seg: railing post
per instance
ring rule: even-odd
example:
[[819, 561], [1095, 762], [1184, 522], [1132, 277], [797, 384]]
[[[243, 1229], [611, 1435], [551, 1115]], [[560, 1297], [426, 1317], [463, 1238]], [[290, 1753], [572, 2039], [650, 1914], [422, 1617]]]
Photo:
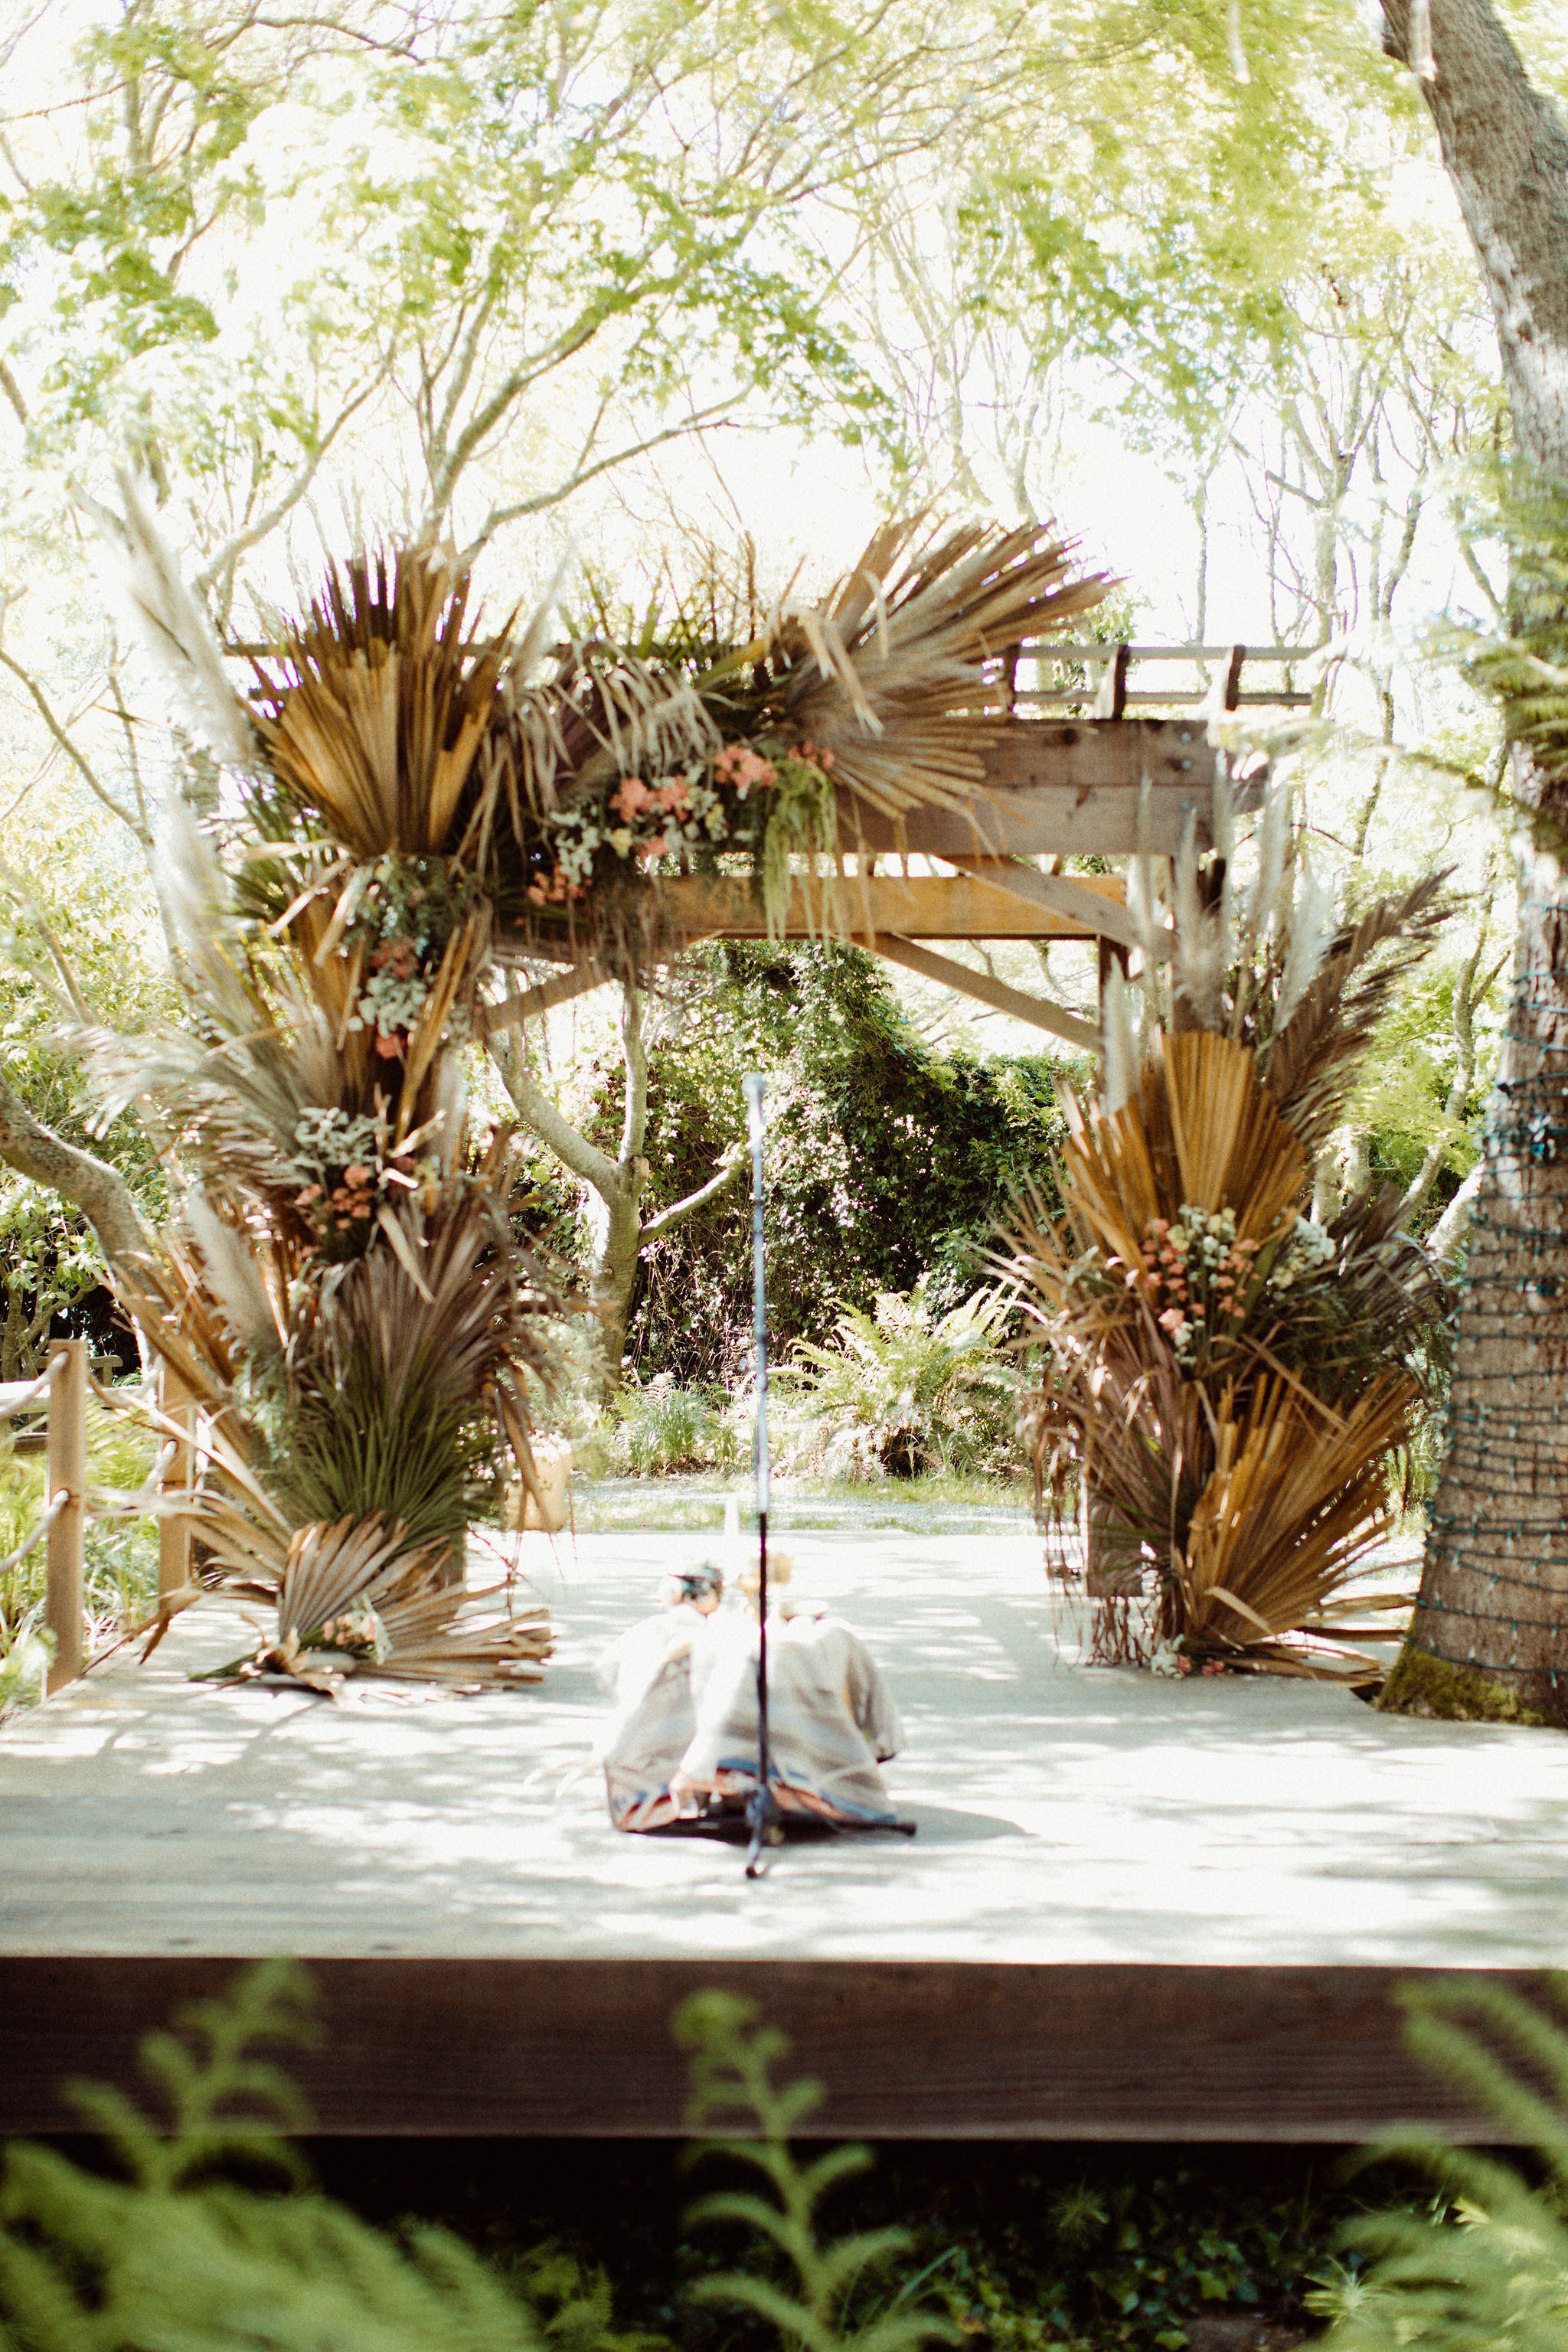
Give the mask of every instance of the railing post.
[[[187, 1584], [190, 1577], [191, 1537], [188, 1522], [163, 1515], [159, 1521], [159, 1596], [161, 1601]], [[160, 1367], [160, 1402], [164, 1418], [195, 1433], [195, 1407], [184, 1388], [166, 1362]], [[177, 1445], [160, 1482], [164, 1493], [191, 1485], [193, 1446], [188, 1444]]]
[[51, 1506], [63, 1490], [68, 1499], [47, 1528], [46, 1622], [54, 1638], [54, 1652], [47, 1669], [47, 1690], [50, 1695], [80, 1676], [83, 1653], [83, 1559], [86, 1471], [86, 1411], [88, 1342], [77, 1339], [52, 1345], [47, 1432], [47, 1501]]

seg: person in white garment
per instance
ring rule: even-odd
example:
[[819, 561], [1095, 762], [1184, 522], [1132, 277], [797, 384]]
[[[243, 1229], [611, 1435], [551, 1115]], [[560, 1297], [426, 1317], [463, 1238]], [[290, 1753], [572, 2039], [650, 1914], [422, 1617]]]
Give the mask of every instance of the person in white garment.
[[[742, 1579], [742, 1599], [724, 1606], [722, 1572], [702, 1561], [665, 1580], [660, 1611], [619, 1635], [600, 1664], [600, 1679], [612, 1699], [612, 1717], [599, 1747], [611, 1821], [621, 1831], [645, 1832], [742, 1817], [758, 1774], [757, 1663], [759, 1636], [754, 1579]], [[770, 1783], [781, 1813], [842, 1826], [891, 1827], [897, 1819], [878, 1766], [897, 1753], [904, 1735], [885, 1679], [860, 1637], [839, 1617], [790, 1604], [788, 1557], [776, 1554], [771, 1564], [768, 1632]]]

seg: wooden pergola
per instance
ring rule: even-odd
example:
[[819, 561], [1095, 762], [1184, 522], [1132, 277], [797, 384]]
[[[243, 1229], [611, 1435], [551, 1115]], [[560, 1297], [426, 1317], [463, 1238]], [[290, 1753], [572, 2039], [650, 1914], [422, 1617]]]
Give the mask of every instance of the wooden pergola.
[[[1100, 1047], [1099, 1026], [1046, 998], [1008, 985], [941, 951], [940, 942], [1019, 940], [1097, 942], [1100, 986], [1113, 963], [1141, 947], [1121, 877], [1046, 871], [1034, 860], [1084, 856], [1175, 856], [1192, 822], [1200, 847], [1208, 845], [1216, 757], [1202, 719], [1128, 717], [1119, 714], [1093, 719], [1009, 718], [989, 753], [985, 798], [976, 800], [973, 817], [931, 807], [913, 810], [900, 826], [841, 798], [840, 838], [850, 848], [839, 900], [854, 939], [892, 961], [1088, 1051]], [[684, 877], [660, 882], [661, 900], [675, 942], [764, 937], [767, 921], [746, 878]], [[520, 1025], [604, 982], [603, 971], [581, 964], [493, 1007], [490, 1026]], [[784, 937], [820, 936], [819, 894], [798, 887]], [[1241, 666], [1232, 659], [1226, 700], [1235, 696]], [[910, 859], [948, 870], [908, 873]], [[901, 862], [901, 873], [880, 870], [889, 858]]]

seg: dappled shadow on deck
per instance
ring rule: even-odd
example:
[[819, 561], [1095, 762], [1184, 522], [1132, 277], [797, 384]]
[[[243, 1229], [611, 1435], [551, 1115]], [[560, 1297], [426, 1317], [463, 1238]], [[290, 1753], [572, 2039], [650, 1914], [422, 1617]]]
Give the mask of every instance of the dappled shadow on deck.
[[744, 1883], [735, 1851], [716, 1842], [628, 1840], [610, 1831], [588, 1748], [604, 1706], [591, 1668], [605, 1642], [648, 1607], [660, 1568], [698, 1552], [704, 1538], [637, 1529], [526, 1545], [526, 1562], [556, 1614], [562, 1643], [546, 1684], [533, 1691], [462, 1699], [360, 1685], [342, 1707], [289, 1691], [192, 1685], [187, 1673], [242, 1648], [247, 1629], [232, 1608], [192, 1612], [145, 1669], [126, 1661], [0, 1733], [0, 1800], [7, 1824], [7, 1880], [0, 1951], [511, 1955], [1521, 1966], [1558, 1961], [1568, 1858], [1568, 1743], [1559, 1734], [1383, 1719], [1335, 1688], [1240, 1678], [1177, 1683], [1073, 1664], [1072, 1628], [1047, 1592], [1034, 1537], [1006, 1520], [979, 1531], [805, 1528], [788, 1539], [800, 1584], [843, 1609], [890, 1674], [909, 1738], [888, 1775], [897, 1803], [921, 1825], [915, 1842], [842, 1839], [788, 1849], [760, 1886]]

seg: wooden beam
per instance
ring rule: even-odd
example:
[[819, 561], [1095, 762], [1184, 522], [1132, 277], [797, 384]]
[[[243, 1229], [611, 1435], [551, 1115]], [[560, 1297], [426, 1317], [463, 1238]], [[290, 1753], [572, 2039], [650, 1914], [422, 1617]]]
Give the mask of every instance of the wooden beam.
[[[1195, 815], [1199, 847], [1208, 846], [1215, 758], [1202, 723], [1183, 719], [1057, 720], [1019, 719], [1002, 723], [986, 754], [986, 797], [976, 801], [973, 815], [930, 807], [910, 811], [900, 825], [840, 793], [840, 837], [846, 849], [899, 850], [934, 855], [1132, 855], [1141, 848], [1167, 856], [1179, 851], [1189, 815]], [[1235, 783], [1238, 808], [1256, 804], [1259, 784], [1250, 778]], [[1140, 840], [1140, 805], [1144, 782], [1149, 785], [1146, 835]]]
[[[1143, 943], [1138, 928], [1127, 908], [1121, 877], [1061, 876], [1044, 873], [1035, 866], [1004, 859], [971, 857], [954, 855], [944, 861], [973, 878], [1081, 924], [1083, 928], [1131, 950], [1141, 950]], [[1169, 949], [1160, 942], [1158, 952], [1168, 954]]]
[[[864, 940], [882, 931], [916, 938], [1092, 940], [1101, 927], [1100, 906], [1119, 899], [1123, 887], [1119, 877], [1084, 877], [1104, 885], [1103, 893], [1084, 894], [1085, 908], [1093, 921], [1033, 899], [1029, 894], [967, 876], [903, 877], [878, 875], [846, 877], [837, 885], [840, 914], [850, 936]], [[689, 877], [660, 880], [659, 906], [676, 935], [689, 940], [705, 937], [755, 939], [768, 936], [767, 918], [748, 880], [741, 877]], [[803, 939], [821, 930], [811, 919], [813, 908], [797, 882], [781, 935]]]
[[939, 983], [971, 996], [1015, 1018], [1041, 1028], [1078, 1046], [1096, 1053], [1101, 1048], [1100, 1029], [1048, 1001], [1020, 992], [952, 960], [932, 952], [905, 938], [879, 933], [874, 943], [879, 955]]
[[522, 993], [511, 992], [499, 1003], [479, 1008], [477, 1025], [482, 1035], [510, 1026], [521, 1029], [529, 1019], [543, 1016], [549, 1010], [605, 983], [608, 976], [594, 963], [573, 966], [561, 974]]
[[[321, 2045], [297, 2065], [318, 2133], [333, 2136], [683, 2138], [689, 2133], [688, 2063], [669, 2028], [673, 2012], [695, 1993], [719, 1989], [747, 2000], [792, 2042], [791, 2066], [823, 2082], [824, 2100], [797, 2124], [801, 2137], [1356, 2144], [1397, 2123], [1482, 2146], [1509, 2140], [1511, 2126], [1420, 2065], [1407, 2048], [1398, 1990], [1450, 1973], [1405, 1966], [964, 1962], [733, 1958], [309, 1957], [321, 2007]], [[217, 1998], [241, 1971], [239, 1959], [184, 1954], [76, 1956], [0, 1956], [0, 2130], [6, 2135], [81, 2132], [81, 2116], [60, 2093], [63, 2081], [84, 2076], [144, 2100], [138, 2045], [193, 2000]], [[1484, 1980], [1527, 1997], [1532, 1973], [1489, 1970]], [[891, 1867], [868, 1847], [863, 1871]]]

